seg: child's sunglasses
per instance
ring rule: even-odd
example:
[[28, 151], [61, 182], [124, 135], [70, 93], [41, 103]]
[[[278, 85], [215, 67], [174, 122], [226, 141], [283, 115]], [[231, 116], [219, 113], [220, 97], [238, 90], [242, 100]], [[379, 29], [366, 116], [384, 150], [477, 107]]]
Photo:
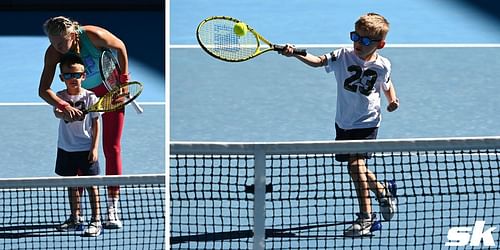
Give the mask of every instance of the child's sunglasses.
[[85, 73], [81, 72], [76, 72], [74, 73], [62, 73], [62, 76], [64, 80], [69, 80], [74, 78], [76, 79], [80, 79], [83, 75]]
[[380, 39], [372, 39], [368, 37], [362, 37], [354, 31], [350, 32], [350, 37], [351, 41], [356, 42], [360, 41], [364, 46], [368, 46], [373, 42], [377, 42], [382, 40]]

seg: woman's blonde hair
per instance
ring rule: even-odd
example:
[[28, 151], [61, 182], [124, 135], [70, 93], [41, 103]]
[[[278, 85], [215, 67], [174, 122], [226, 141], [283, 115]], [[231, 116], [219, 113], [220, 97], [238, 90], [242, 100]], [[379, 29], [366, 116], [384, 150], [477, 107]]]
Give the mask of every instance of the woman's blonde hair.
[[62, 16], [53, 17], [46, 20], [43, 26], [44, 33], [48, 36], [56, 36], [60, 35], [65, 37], [72, 33], [75, 33], [76, 46], [75, 47], [76, 53], [79, 54], [79, 37], [76, 32], [79, 28], [79, 23], [66, 17]]
[[58, 17], [53, 17], [49, 19], [44, 23], [43, 28], [46, 35], [64, 35], [64, 36], [77, 30], [79, 26], [78, 22], [72, 20], [66, 17], [62, 16], [56, 16]]
[[389, 23], [386, 18], [379, 14], [375, 13], [367, 13], [358, 19], [355, 24], [355, 28], [358, 30], [362, 30], [369, 34], [371, 37], [379, 39], [385, 39], [386, 36], [389, 30]]

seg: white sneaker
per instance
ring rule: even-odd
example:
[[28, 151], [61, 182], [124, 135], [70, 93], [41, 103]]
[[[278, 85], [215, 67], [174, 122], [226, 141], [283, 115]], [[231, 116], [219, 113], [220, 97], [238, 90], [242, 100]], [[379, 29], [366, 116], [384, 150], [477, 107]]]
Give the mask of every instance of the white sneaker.
[[100, 235], [101, 233], [101, 223], [100, 221], [92, 220], [89, 224], [87, 228], [84, 232], [83, 236], [88, 237], [96, 237]]
[[115, 208], [112, 208], [108, 209], [108, 216], [107, 220], [104, 225], [104, 228], [109, 229], [119, 229], [123, 227], [123, 225], [118, 216], [118, 214], [119, 210]]
[[385, 183], [385, 189], [383, 197], [378, 198], [379, 203], [380, 207], [380, 213], [381, 213], [384, 220], [388, 221], [392, 219], [397, 209], [397, 187], [396, 182], [393, 180]]
[[375, 215], [373, 212], [370, 216], [366, 213], [356, 213], [357, 217], [358, 217], [354, 223], [344, 231], [344, 236], [351, 237], [357, 237], [365, 235], [370, 234], [372, 226], [375, 220]]

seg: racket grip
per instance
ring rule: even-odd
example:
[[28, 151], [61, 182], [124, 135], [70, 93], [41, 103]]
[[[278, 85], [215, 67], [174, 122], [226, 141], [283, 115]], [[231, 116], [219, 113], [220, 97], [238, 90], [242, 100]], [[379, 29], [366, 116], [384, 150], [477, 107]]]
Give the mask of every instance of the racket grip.
[[[306, 49], [303, 49], [293, 48], [293, 54], [295, 54], [305, 56], [307, 55]], [[282, 51], [285, 47], [286, 46], [278, 45], [273, 45], [273, 49], [276, 51]]]
[[138, 114], [142, 114], [143, 112], [143, 108], [138, 105], [135, 101], [132, 101], [132, 105]]

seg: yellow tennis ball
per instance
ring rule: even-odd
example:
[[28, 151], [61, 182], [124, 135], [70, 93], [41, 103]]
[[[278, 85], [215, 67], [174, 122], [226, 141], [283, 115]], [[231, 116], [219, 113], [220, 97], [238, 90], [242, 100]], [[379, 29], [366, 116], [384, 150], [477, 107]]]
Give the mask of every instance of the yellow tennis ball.
[[245, 36], [248, 30], [246, 24], [242, 22], [238, 22], [240, 23], [236, 23], [233, 28], [235, 34], [239, 36]]

